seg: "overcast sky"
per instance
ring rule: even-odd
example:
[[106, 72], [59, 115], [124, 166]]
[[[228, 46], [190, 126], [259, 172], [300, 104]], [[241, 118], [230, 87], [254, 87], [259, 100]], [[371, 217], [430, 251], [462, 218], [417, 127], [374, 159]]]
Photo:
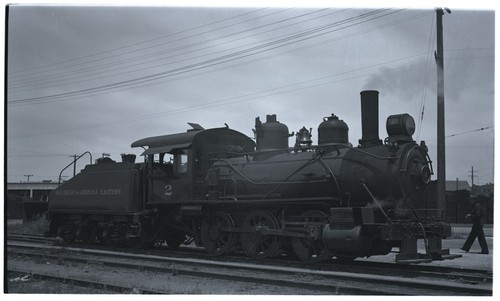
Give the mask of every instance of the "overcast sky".
[[[107, 152], [117, 161], [122, 153], [140, 154], [143, 149], [131, 149], [131, 143], [145, 137], [183, 132], [190, 128], [187, 122], [198, 123], [206, 128], [228, 126], [253, 137], [255, 117], [273, 114], [292, 131], [297, 132], [303, 126], [313, 129], [313, 142], [317, 142], [317, 128], [323, 118], [334, 113], [349, 125], [349, 141], [356, 146], [361, 136], [359, 92], [368, 88], [380, 91], [380, 138], [386, 138], [385, 121], [390, 114], [408, 113], [414, 117], [418, 128], [414, 140], [426, 140], [436, 170], [436, 67], [434, 56], [436, 45], [436, 15], [434, 9], [270, 8], [220, 8], [32, 6], [9, 6], [8, 26], [7, 145], [7, 182], [25, 181], [32, 174], [31, 181], [56, 180], [61, 169], [71, 162], [70, 156], [88, 151], [96, 158]], [[458, 10], [451, 7], [452, 12], [443, 16], [445, 61], [446, 140], [447, 180], [470, 180], [473, 165], [476, 185], [493, 182], [494, 120], [494, 10]], [[84, 168], [85, 160], [77, 168]], [[72, 168], [65, 175], [72, 176]]]

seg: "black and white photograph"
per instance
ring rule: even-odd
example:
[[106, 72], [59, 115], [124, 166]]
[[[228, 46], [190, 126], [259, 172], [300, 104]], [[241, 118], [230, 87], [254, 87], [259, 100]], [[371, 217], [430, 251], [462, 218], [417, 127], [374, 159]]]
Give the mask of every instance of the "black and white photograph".
[[495, 88], [495, 7], [486, 1], [473, 3], [429, 1], [418, 4], [377, 2], [313, 1], [224, 2], [168, 1], [161, 3], [4, 3], [4, 202], [3, 295], [16, 298], [27, 294], [90, 295], [249, 296], [432, 296], [494, 296], [493, 275]]

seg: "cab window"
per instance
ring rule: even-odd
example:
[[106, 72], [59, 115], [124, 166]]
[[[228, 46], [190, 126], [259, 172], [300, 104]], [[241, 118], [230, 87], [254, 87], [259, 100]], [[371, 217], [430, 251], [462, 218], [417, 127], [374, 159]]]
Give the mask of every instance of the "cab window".
[[182, 153], [175, 154], [174, 156], [174, 160], [175, 172], [178, 174], [183, 173], [187, 173], [188, 169], [188, 155], [187, 155], [184, 150]]

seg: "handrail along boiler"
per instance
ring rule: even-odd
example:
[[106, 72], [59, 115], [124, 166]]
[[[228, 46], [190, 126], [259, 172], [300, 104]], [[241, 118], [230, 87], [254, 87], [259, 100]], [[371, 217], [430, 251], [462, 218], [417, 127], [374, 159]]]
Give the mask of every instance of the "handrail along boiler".
[[[133, 155], [123, 155], [123, 162], [104, 160], [88, 165], [79, 174], [62, 185], [51, 194], [49, 204], [50, 234], [60, 236], [67, 242], [79, 240], [90, 243], [100, 239], [111, 245], [125, 244], [140, 247], [165, 243], [172, 249], [193, 242], [214, 256], [243, 251], [250, 257], [262, 258], [292, 253], [306, 262], [316, 262], [334, 257], [345, 260], [368, 256], [388, 254], [394, 247], [400, 248], [395, 260], [402, 262], [416, 262], [452, 258], [448, 250], [442, 248], [442, 239], [450, 235], [450, 225], [441, 219], [442, 213], [436, 209], [435, 199], [428, 189], [433, 171], [425, 142], [418, 144], [412, 138], [415, 128], [414, 118], [407, 114], [390, 115], [386, 123], [388, 137], [382, 141], [378, 135], [378, 91], [361, 91], [362, 136], [357, 147], [348, 142], [348, 125], [333, 114], [324, 118], [318, 129], [318, 145], [312, 145], [311, 132], [304, 127], [297, 132], [295, 146], [288, 147], [289, 132], [287, 126], [279, 122], [275, 115], [268, 115], [265, 123], [256, 117], [254, 133], [256, 141], [228, 127], [207, 129], [195, 124], [187, 132], [141, 139], [132, 143], [132, 147], [144, 147], [144, 163], [136, 163]], [[424, 254], [417, 253], [418, 239], [424, 239], [426, 250]]]

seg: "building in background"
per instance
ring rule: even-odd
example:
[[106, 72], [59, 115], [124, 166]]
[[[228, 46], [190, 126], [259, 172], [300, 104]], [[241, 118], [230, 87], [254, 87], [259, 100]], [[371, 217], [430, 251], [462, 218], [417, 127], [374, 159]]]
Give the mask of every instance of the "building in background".
[[40, 182], [31, 182], [7, 183], [6, 188], [6, 196], [7, 204], [6, 219], [23, 219], [23, 221], [27, 221], [35, 219], [38, 217], [43, 215], [48, 209], [48, 201], [50, 192], [58, 187], [58, 183], [50, 181], [44, 181]]
[[484, 202], [487, 210], [487, 224], [493, 224], [493, 193], [494, 185], [492, 184], [480, 185], [482, 186], [474, 185], [472, 188], [467, 181], [461, 181], [458, 180], [454, 181], [446, 181], [446, 215], [449, 221], [453, 223], [470, 223], [470, 221], [465, 218], [465, 215], [470, 212], [472, 205], [470, 200], [471, 196], [475, 196]]

